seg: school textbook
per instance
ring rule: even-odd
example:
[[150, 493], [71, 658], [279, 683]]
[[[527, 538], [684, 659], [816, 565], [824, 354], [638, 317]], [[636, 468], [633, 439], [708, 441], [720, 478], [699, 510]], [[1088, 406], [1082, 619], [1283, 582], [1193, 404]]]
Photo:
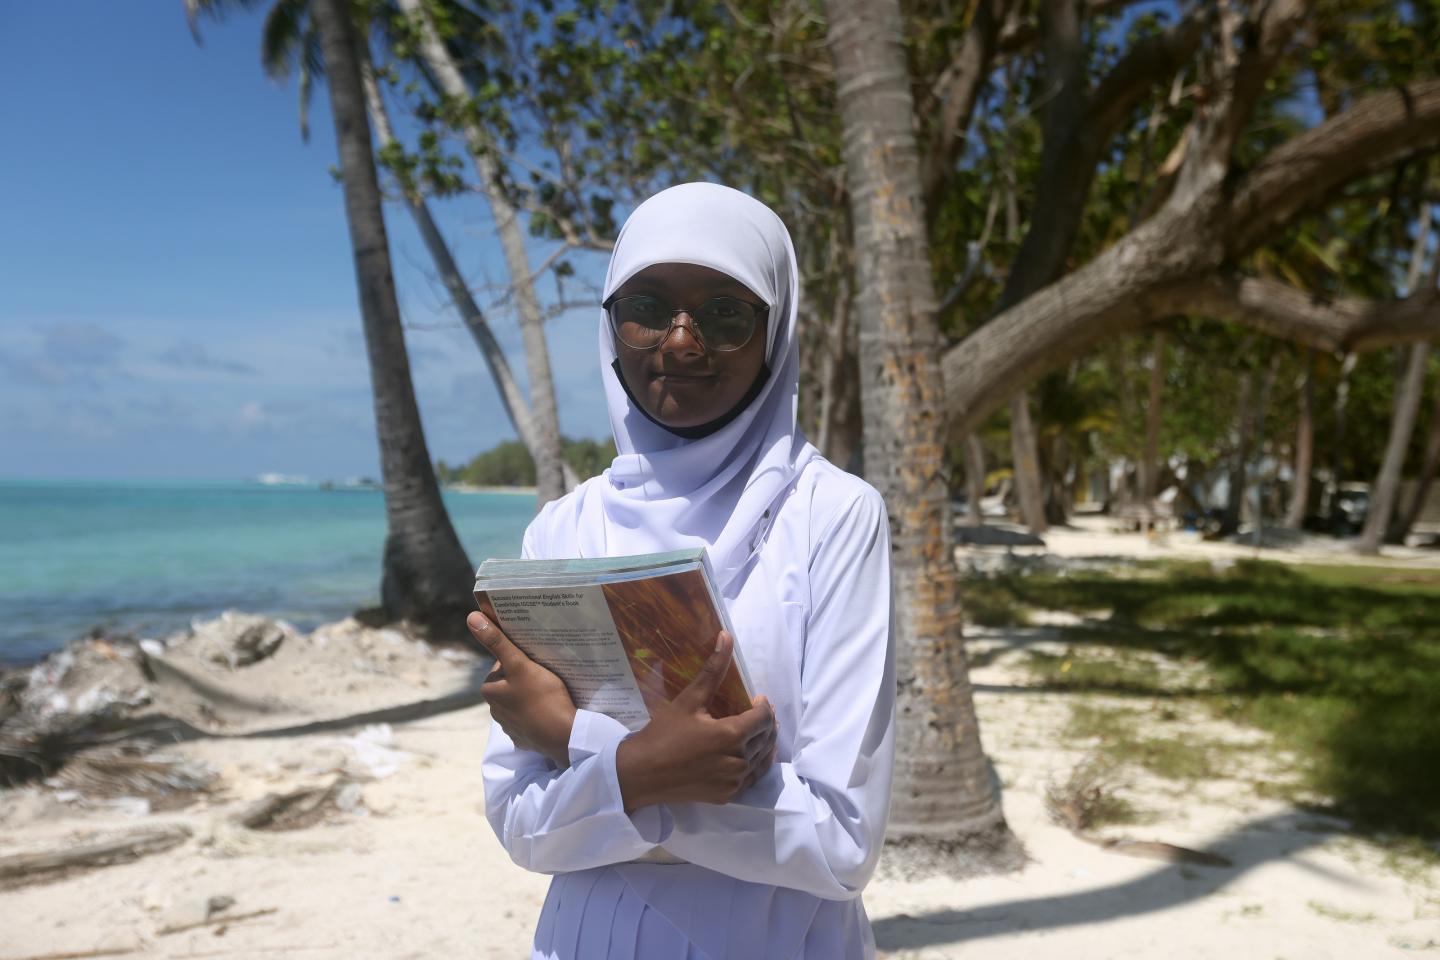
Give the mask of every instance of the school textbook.
[[[656, 704], [673, 700], [695, 677], [714, 649], [716, 637], [722, 628], [734, 635], [713, 582], [703, 548], [619, 557], [560, 560], [489, 559], [476, 571], [475, 598], [482, 611], [526, 654], [558, 675], [566, 683], [576, 707], [610, 715], [634, 731], [646, 725]], [[730, 667], [709, 707], [716, 718], [738, 714], [751, 708], [750, 682], [737, 644]]]

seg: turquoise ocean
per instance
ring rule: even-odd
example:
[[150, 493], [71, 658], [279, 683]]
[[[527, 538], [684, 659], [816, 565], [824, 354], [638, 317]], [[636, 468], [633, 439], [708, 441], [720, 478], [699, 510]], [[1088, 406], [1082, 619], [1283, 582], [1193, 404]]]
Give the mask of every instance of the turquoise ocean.
[[[383, 496], [380, 490], [250, 482], [111, 482], [0, 480], [0, 662], [29, 662], [96, 627], [157, 637], [228, 608], [286, 618], [304, 628], [377, 604], [385, 527]], [[446, 492], [447, 509], [473, 565], [490, 556], [518, 556], [522, 532], [535, 511], [533, 494]]]

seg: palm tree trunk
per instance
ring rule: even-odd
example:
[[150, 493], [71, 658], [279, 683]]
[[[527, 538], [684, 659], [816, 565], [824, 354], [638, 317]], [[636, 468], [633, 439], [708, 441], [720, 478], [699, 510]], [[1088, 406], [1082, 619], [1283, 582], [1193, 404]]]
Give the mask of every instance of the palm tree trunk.
[[1158, 451], [1160, 418], [1163, 395], [1166, 334], [1163, 329], [1155, 333], [1149, 376], [1149, 393], [1146, 420], [1145, 448], [1142, 463], [1140, 496], [1144, 503], [1152, 505], [1159, 491], [1159, 455]]
[[1418, 519], [1428, 498], [1430, 488], [1440, 468], [1440, 387], [1436, 387], [1430, 429], [1415, 490], [1407, 508], [1397, 522], [1393, 534], [1394, 542], [1403, 543]]
[[977, 527], [983, 525], [982, 501], [985, 490], [985, 452], [983, 443], [977, 435], [973, 432], [966, 435], [963, 442], [967, 490], [967, 525]]
[[1256, 411], [1254, 433], [1254, 442], [1257, 455], [1257, 469], [1254, 480], [1253, 514], [1254, 518], [1254, 530], [1253, 545], [1258, 548], [1263, 543], [1264, 509], [1263, 497], [1264, 475], [1258, 468], [1262, 466], [1265, 452], [1266, 426], [1269, 399], [1278, 370], [1281, 355], [1277, 353], [1272, 356], [1263, 379]]
[[1221, 523], [1220, 535], [1234, 534], [1240, 526], [1250, 451], [1253, 414], [1254, 370], [1247, 369], [1241, 376], [1236, 425], [1236, 440], [1230, 465], [1226, 510]]
[[1011, 440], [1014, 474], [1021, 520], [1035, 534], [1043, 533], [1048, 528], [1036, 434], [1029, 408], [1029, 392], [1023, 390], [1011, 397]]
[[[401, 183], [403, 197], [445, 287], [467, 330], [479, 349], [499, 393], [504, 410], [515, 432], [537, 463], [541, 454], [536, 452], [539, 442], [533, 416], [527, 401], [500, 345], [473, 296], [420, 191], [412, 183]], [[367, 59], [362, 61], [362, 75], [370, 119], [382, 148], [396, 142], [380, 90]], [[568, 462], [561, 460], [567, 489], [576, 485], [578, 479]]]
[[1365, 554], [1377, 554], [1389, 524], [1396, 500], [1405, 458], [1413, 431], [1423, 390], [1429, 347], [1423, 343], [1410, 346], [1404, 374], [1397, 384], [1390, 431], [1382, 464], [1371, 490], [1365, 524], [1355, 546], [1356, 551]]
[[350, 13], [346, 0], [314, 0], [311, 8], [323, 48], [364, 332], [369, 360], [387, 518], [381, 591], [383, 605], [389, 616], [413, 620], [435, 638], [462, 638], [464, 614], [471, 608], [472, 570], [445, 510], [428, 452], [414, 392], [389, 255], [387, 238]]
[[[1391, 428], [1383, 461], [1370, 495], [1366, 521], [1356, 547], [1358, 552], [1375, 555], [1390, 528], [1403, 468], [1421, 401], [1430, 349], [1428, 344], [1415, 344], [1410, 349], [1404, 374], [1397, 384]], [[1434, 263], [1426, 271], [1425, 256], [1434, 211], [1432, 204], [1426, 203], [1422, 207], [1412, 248], [1406, 283], [1406, 296], [1414, 295], [1423, 282], [1429, 288], [1440, 273], [1440, 247], [1436, 250]]]
[[1301, 395], [1301, 403], [1298, 420], [1294, 469], [1294, 484], [1284, 522], [1285, 528], [1299, 530], [1303, 525], [1307, 510], [1311, 471], [1313, 466], [1315, 357], [1312, 347], [1305, 350], [1306, 370]]
[[896, 840], [954, 842], [985, 837], [1011, 850], [996, 783], [981, 746], [963, 646], [945, 460], [945, 421], [934, 291], [927, 243], [910, 83], [898, 0], [826, 0], [829, 46], [834, 63], [856, 253], [856, 307], [860, 337], [866, 476], [884, 495], [891, 521], [898, 682], [896, 768], [889, 833]]
[[[465, 123], [467, 142], [480, 187], [488, 199], [507, 266], [512, 294], [517, 305], [527, 363], [532, 409], [535, 422], [533, 455], [536, 468], [538, 502], [542, 504], [565, 494], [566, 488], [553, 380], [544, 328], [544, 321], [525, 245], [525, 236], [515, 208], [505, 193], [491, 138], [475, 121]], [[474, 99], [465, 81], [436, 32], [420, 0], [399, 0], [400, 5], [420, 33], [420, 53], [445, 95], [463, 104]]]
[[1345, 355], [1341, 363], [1333, 409], [1334, 433], [1334, 448], [1332, 452], [1331, 483], [1332, 493], [1329, 506], [1329, 516], [1332, 532], [1338, 533], [1338, 519], [1336, 505], [1344, 479], [1346, 437], [1348, 425], [1348, 403], [1350, 391], [1350, 377], [1358, 361], [1358, 353], [1349, 350]]

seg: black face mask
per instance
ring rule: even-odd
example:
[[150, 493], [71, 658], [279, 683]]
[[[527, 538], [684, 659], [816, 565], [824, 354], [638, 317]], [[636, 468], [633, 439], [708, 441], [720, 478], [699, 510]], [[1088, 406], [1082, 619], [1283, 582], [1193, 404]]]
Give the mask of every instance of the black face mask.
[[729, 412], [710, 422], [691, 427], [673, 427], [663, 424], [648, 413], [632, 392], [621, 371], [620, 361], [617, 359], [612, 362], [612, 369], [635, 410], [639, 412], [648, 420], [673, 435], [686, 439], [699, 439], [717, 432], [738, 417], [758, 395], [768, 381], [770, 370], [767, 364], [763, 364], [754, 382], [745, 394]]

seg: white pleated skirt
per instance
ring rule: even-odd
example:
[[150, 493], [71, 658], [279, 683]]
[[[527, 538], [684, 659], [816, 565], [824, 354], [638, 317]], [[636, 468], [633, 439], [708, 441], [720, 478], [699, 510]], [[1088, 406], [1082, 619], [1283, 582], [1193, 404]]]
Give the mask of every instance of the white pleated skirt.
[[615, 870], [601, 869], [558, 875], [553, 879], [538, 922], [533, 947], [532, 960], [631, 960], [637, 958], [664, 960], [708, 960], [667, 920], [633, 892]]
[[641, 868], [657, 872], [670, 911], [686, 900], [685, 908], [673, 913], [682, 925], [693, 927], [699, 939], [711, 945], [710, 952], [703, 950], [663, 913], [645, 900], [625, 877], [636, 874], [636, 866], [626, 865], [560, 874], [553, 877], [535, 932], [531, 960], [865, 960], [874, 956], [873, 938], [860, 901], [824, 901], [800, 892], [735, 880], [691, 865]]

